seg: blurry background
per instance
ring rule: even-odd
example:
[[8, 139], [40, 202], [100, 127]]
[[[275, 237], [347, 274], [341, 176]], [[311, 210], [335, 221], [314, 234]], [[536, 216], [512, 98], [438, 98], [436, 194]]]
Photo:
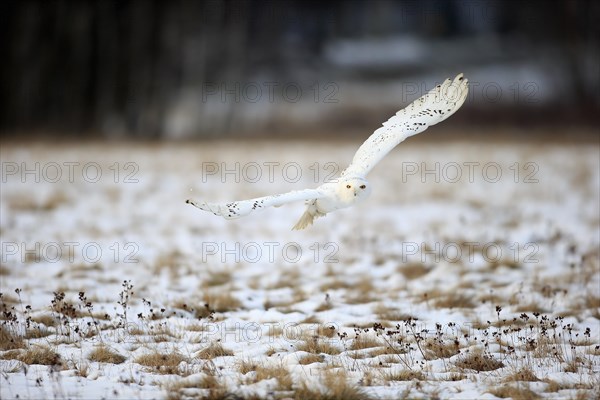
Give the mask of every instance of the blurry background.
[[448, 121], [453, 130], [486, 128], [519, 128], [572, 138], [596, 138], [600, 105], [600, 2], [564, 0], [548, 1], [441, 0], [406, 1], [368, 0], [340, 1], [59, 1], [1, 1], [0, 126], [3, 136], [16, 138], [23, 134], [78, 137], [131, 137], [164, 138], [271, 136], [349, 135], [374, 129], [395, 111], [433, 87], [435, 83], [463, 71], [471, 81], [471, 94], [464, 109]]

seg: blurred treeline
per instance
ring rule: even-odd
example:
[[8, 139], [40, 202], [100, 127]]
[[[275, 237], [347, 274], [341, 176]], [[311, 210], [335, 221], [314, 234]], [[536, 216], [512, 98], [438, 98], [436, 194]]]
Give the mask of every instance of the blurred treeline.
[[4, 134], [33, 133], [106, 136], [168, 137], [219, 136], [270, 132], [282, 135], [300, 131], [326, 132], [374, 125], [445, 77], [464, 71], [473, 83], [468, 113], [459, 113], [454, 124], [501, 123], [508, 125], [558, 124], [595, 126], [600, 108], [600, 2], [592, 0], [522, 1], [452, 0], [395, 1], [379, 0], [327, 1], [239, 0], [225, 1], [73, 0], [1, 1], [0, 128]]

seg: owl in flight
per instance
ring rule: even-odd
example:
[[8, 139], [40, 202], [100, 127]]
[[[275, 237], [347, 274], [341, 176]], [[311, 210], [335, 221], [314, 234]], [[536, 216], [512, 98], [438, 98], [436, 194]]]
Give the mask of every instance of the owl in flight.
[[313, 224], [314, 219], [333, 211], [351, 206], [365, 200], [371, 192], [371, 187], [366, 177], [370, 170], [397, 145], [408, 137], [415, 135], [444, 120], [456, 112], [464, 102], [468, 93], [468, 81], [461, 73], [452, 80], [448, 78], [443, 82], [405, 108], [399, 111], [374, 132], [358, 149], [349, 167], [345, 169], [337, 179], [323, 184], [315, 189], [307, 189], [246, 200], [217, 204], [187, 200], [185, 202], [200, 209], [228, 219], [238, 218], [260, 209], [271, 206], [277, 207], [296, 201], [306, 201], [307, 209], [292, 229], [299, 230]]

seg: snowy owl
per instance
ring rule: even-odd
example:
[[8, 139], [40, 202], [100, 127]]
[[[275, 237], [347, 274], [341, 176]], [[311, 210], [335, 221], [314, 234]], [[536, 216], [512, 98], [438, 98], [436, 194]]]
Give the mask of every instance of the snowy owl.
[[359, 148], [350, 164], [335, 181], [325, 183], [315, 189], [307, 189], [246, 200], [217, 204], [187, 200], [186, 202], [200, 209], [228, 219], [239, 218], [259, 209], [272, 206], [277, 207], [296, 201], [306, 201], [307, 209], [292, 229], [299, 230], [313, 224], [314, 219], [340, 209], [352, 206], [365, 200], [371, 192], [371, 187], [365, 177], [376, 164], [397, 145], [408, 137], [415, 135], [444, 120], [457, 111], [465, 101], [468, 91], [468, 81], [461, 73], [452, 80], [448, 78], [443, 82], [405, 108], [399, 111], [374, 132]]

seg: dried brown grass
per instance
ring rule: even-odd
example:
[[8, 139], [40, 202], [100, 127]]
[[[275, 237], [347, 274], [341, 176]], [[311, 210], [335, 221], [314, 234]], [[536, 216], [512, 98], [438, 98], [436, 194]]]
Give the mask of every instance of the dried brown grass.
[[523, 381], [528, 382], [536, 382], [541, 381], [529, 367], [525, 367], [505, 377], [504, 380], [506, 382], [519, 382]]
[[360, 350], [368, 348], [379, 347], [383, 345], [382, 341], [377, 337], [373, 337], [364, 335], [360, 335], [352, 341], [352, 343], [350, 346], [350, 350]]
[[384, 374], [384, 381], [409, 381], [416, 380], [421, 381], [426, 379], [425, 375], [420, 371], [416, 371], [405, 369], [403, 370], [391, 372]]
[[48, 327], [56, 327], [59, 323], [60, 322], [56, 319], [50, 314], [39, 314], [41, 315], [36, 315], [31, 317], [32, 321], [37, 323], [42, 324]]
[[457, 367], [465, 369], [469, 369], [481, 372], [482, 371], [490, 371], [498, 369], [504, 367], [504, 364], [500, 361], [495, 359], [489, 355], [484, 353], [480, 351], [474, 351], [464, 354], [458, 361], [454, 362]]
[[298, 360], [299, 364], [304, 365], [306, 365], [314, 363], [318, 363], [323, 362], [323, 357], [317, 354], [308, 354], [303, 356]]
[[231, 271], [225, 270], [221, 270], [219, 271], [210, 271], [207, 278], [203, 280], [203, 284], [210, 287], [217, 286], [221, 286], [226, 284], [231, 283], [233, 275]]
[[212, 342], [205, 348], [199, 351], [196, 356], [201, 359], [205, 359], [208, 360], [213, 359], [217, 357], [229, 356], [233, 356], [235, 354], [230, 350], [224, 348], [220, 342], [216, 341], [217, 342]]
[[345, 299], [348, 304], [366, 304], [372, 302], [376, 300], [375, 294], [378, 293], [378, 289], [376, 289], [372, 281], [372, 276], [360, 276], [357, 284], [352, 285], [351, 289], [347, 290], [346, 293]]
[[221, 312], [234, 311], [241, 308], [242, 304], [239, 300], [230, 293], [230, 290], [224, 290], [214, 291], [206, 291], [203, 297], [203, 302], [209, 305], [210, 309], [217, 312]]
[[279, 365], [269, 366], [259, 365], [256, 369], [255, 383], [263, 380], [275, 378], [278, 382], [278, 390], [292, 390], [293, 380], [288, 369], [283, 365]]
[[29, 365], [39, 364], [40, 365], [59, 365], [62, 363], [61, 358], [58, 353], [46, 346], [40, 345], [34, 345], [23, 351], [14, 350], [3, 355], [4, 359], [15, 359]]
[[3, 325], [0, 325], [0, 350], [9, 350], [16, 349], [25, 348], [25, 343], [22, 336], [16, 334]]
[[440, 339], [435, 338], [428, 338], [423, 345], [424, 351], [426, 355], [428, 360], [444, 358], [449, 358], [459, 353], [460, 350], [458, 342], [452, 340], [444, 341]]
[[381, 321], [401, 321], [411, 319], [416, 319], [411, 315], [403, 312], [396, 308], [387, 306], [382, 303], [378, 303], [378, 304], [374, 306], [373, 311]]
[[149, 367], [154, 371], [163, 374], [180, 374], [181, 372], [179, 367], [182, 362], [187, 361], [187, 358], [178, 352], [174, 351], [169, 353], [163, 353], [156, 351], [142, 355], [135, 359], [135, 362], [144, 366]]
[[326, 391], [321, 392], [308, 382], [304, 381], [300, 383], [294, 392], [293, 397], [294, 400], [303, 400], [307, 399], [320, 400], [370, 400], [371, 398], [364, 390], [349, 381], [348, 377], [345, 371], [341, 370], [330, 370], [325, 371], [321, 378], [322, 385]]
[[314, 354], [323, 354], [336, 355], [340, 353], [340, 350], [329, 343], [327, 341], [323, 340], [317, 336], [312, 336], [312, 337], [304, 339], [301, 343], [296, 346], [296, 350], [303, 351]]
[[168, 383], [165, 387], [167, 400], [177, 400], [190, 399], [190, 395], [184, 390], [192, 388], [195, 389], [199, 388], [207, 391], [200, 396], [191, 398], [200, 398], [204, 400], [221, 400], [233, 398], [231, 394], [228, 393], [223, 383], [213, 374], [208, 374], [201, 377], [199, 381], [195, 380], [179, 379], [174, 382]]
[[396, 269], [397, 272], [402, 274], [407, 280], [412, 280], [417, 279], [427, 274], [433, 269], [421, 263], [408, 263], [399, 265]]
[[448, 309], [457, 308], [467, 308], [469, 309], [474, 308], [478, 305], [473, 301], [473, 297], [463, 293], [451, 292], [446, 293], [440, 293], [433, 299], [433, 303], [434, 307], [439, 308], [450, 308]]
[[505, 385], [506, 386], [497, 387], [488, 391], [493, 395], [502, 398], [510, 398], [514, 400], [534, 400], [539, 399], [542, 397], [527, 387], [520, 385], [519, 386]]
[[127, 358], [103, 344], [95, 348], [89, 353], [87, 358], [92, 361], [105, 363], [118, 364], [123, 363]]

